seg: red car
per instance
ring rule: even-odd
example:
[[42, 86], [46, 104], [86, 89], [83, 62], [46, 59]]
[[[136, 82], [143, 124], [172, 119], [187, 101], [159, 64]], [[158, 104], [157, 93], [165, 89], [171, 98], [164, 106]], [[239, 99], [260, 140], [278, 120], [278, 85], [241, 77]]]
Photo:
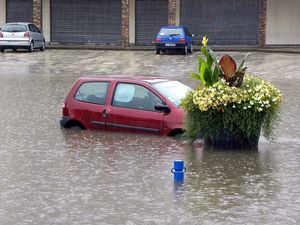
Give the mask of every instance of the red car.
[[116, 131], [125, 131], [174, 136], [183, 132], [185, 113], [179, 106], [181, 99], [192, 89], [178, 81], [155, 77], [122, 77], [118, 76], [110, 77], [102, 77], [85, 77], [79, 78], [71, 90], [65, 102], [63, 109], [63, 116], [60, 122], [62, 127], [67, 128], [78, 127], [82, 129], [98, 129]]

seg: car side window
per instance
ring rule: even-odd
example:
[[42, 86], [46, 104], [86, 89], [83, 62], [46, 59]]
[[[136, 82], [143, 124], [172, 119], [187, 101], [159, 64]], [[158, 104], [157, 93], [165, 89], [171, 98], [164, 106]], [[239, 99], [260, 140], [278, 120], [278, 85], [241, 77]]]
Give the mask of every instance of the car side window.
[[80, 86], [75, 95], [75, 98], [76, 100], [90, 103], [102, 105], [105, 105], [106, 99], [108, 92], [110, 83], [108, 82], [87, 82], [89, 83], [84, 83]]
[[34, 31], [38, 33], [41, 33], [38, 27], [34, 25], [33, 24]]
[[29, 24], [28, 27], [31, 32], [35, 32], [34, 28], [32, 24]]
[[140, 85], [124, 83], [118, 83], [118, 84], [115, 91], [113, 100], [112, 105], [114, 106], [127, 108], [134, 109], [149, 111], [155, 111], [154, 106], [159, 103], [162, 103], [162, 100], [155, 94], [150, 90]]
[[186, 28], [184, 29], [185, 31], [186, 36], [189, 36], [190, 38], [191, 35], [187, 29]]

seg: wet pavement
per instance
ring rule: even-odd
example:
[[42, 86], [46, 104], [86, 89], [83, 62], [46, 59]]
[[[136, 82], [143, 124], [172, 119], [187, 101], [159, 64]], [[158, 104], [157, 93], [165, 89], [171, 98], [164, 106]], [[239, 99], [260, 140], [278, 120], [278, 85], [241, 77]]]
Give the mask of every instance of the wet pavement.
[[[299, 103], [300, 95], [299, 87], [300, 81], [300, 55], [294, 54], [252, 52], [246, 63], [249, 71], [275, 83], [283, 91], [284, 97], [281, 122], [277, 131], [278, 138], [277, 142], [269, 142], [261, 137], [258, 151], [226, 151], [204, 150], [200, 147], [193, 147], [182, 140], [163, 137], [92, 131], [77, 132], [60, 128], [61, 107], [68, 92], [78, 77], [86, 75], [154, 75], [176, 78], [191, 86], [197, 85], [190, 77], [190, 73], [197, 70], [198, 51], [192, 55], [156, 55], [150, 51], [55, 50], [50, 50], [43, 52], [36, 51], [33, 53], [8, 51], [0, 55], [0, 184], [0, 224], [127, 224], [300, 224], [300, 163], [300, 107]], [[187, 171], [184, 184], [176, 184], [170, 171], [175, 158], [185, 160]], [[244, 53], [230, 52], [237, 60], [242, 59]]]

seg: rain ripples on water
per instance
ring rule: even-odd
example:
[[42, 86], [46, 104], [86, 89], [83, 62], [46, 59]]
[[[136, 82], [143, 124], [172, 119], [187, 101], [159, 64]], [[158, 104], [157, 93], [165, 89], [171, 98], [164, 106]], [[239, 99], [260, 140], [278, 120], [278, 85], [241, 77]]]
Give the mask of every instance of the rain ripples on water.
[[[61, 129], [59, 123], [63, 101], [78, 76], [102, 74], [156, 75], [176, 78], [191, 86], [197, 85], [189, 76], [192, 71], [196, 71], [199, 52], [186, 56], [173, 54], [156, 56], [153, 52], [125, 51], [79, 51], [51, 50], [29, 54], [23, 51], [15, 53], [8, 51], [0, 56], [0, 169], [1, 173], [0, 186], [0, 224], [299, 224], [300, 199], [299, 154], [300, 133], [299, 104], [300, 55], [286, 54], [251, 53], [247, 62], [248, 70], [273, 82], [283, 91], [284, 97], [282, 119], [279, 125], [277, 142], [271, 143], [261, 138], [258, 151], [218, 151], [190, 145], [183, 140], [170, 138], [135, 134], [87, 131], [79, 132]], [[184, 159], [187, 170], [183, 184], [173, 182], [173, 177], [170, 171], [175, 159]], [[243, 58], [244, 53], [233, 52], [232, 55], [239, 60]]]

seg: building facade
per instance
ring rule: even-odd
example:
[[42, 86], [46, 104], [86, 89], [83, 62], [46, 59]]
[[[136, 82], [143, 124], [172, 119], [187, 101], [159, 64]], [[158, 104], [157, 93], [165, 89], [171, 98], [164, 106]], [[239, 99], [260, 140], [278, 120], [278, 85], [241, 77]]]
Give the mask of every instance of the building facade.
[[0, 26], [5, 23], [18, 21], [33, 22], [44, 31], [47, 42], [55, 43], [107, 45], [111, 45], [127, 47], [131, 45], [151, 45], [160, 27], [167, 25], [184, 25], [194, 34], [196, 42], [200, 42], [202, 36], [207, 35], [212, 45], [224, 45], [257, 46], [264, 47], [268, 45], [300, 45], [300, 0], [174, 0], [0, 0]]

